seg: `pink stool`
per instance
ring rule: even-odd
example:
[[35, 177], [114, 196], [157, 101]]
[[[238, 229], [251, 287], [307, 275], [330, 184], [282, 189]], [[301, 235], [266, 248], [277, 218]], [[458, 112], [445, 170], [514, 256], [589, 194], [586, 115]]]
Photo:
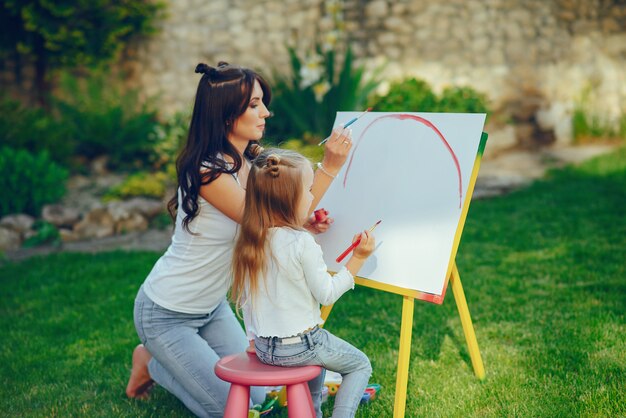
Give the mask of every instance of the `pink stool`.
[[307, 383], [320, 374], [321, 370], [319, 366], [285, 367], [272, 366], [261, 363], [254, 352], [246, 351], [247, 352], [227, 356], [219, 360], [215, 366], [215, 373], [221, 379], [231, 383], [230, 389], [224, 414], [224, 418], [247, 418], [249, 409], [250, 386], [276, 386], [285, 385], [286, 389], [288, 405], [288, 418], [315, 418], [315, 413], [310, 392]]

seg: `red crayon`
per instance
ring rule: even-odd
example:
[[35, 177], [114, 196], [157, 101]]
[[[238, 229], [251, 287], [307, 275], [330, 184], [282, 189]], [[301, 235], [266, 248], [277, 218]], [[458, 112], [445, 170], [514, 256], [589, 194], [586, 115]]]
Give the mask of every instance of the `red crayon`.
[[[358, 246], [361, 240], [360, 236], [356, 241], [349, 246], [342, 254], [337, 257], [336, 262], [339, 263], [353, 250]], [[368, 231], [368, 232], [372, 232], [381, 222], [383, 220], [380, 220], [374, 224]]]

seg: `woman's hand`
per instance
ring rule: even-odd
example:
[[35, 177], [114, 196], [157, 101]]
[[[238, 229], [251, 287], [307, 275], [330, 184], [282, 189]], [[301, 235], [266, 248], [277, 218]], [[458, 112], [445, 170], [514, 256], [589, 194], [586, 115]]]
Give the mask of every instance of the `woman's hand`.
[[350, 128], [344, 129], [341, 125], [333, 130], [325, 145], [324, 157], [322, 163], [324, 169], [333, 175], [337, 175], [347, 158], [352, 147], [352, 131]]

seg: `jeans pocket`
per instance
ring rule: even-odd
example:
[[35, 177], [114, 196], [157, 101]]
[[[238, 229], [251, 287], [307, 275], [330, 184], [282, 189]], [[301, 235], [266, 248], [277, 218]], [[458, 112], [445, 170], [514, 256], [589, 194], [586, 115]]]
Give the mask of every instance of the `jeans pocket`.
[[312, 364], [312, 362], [317, 358], [313, 350], [307, 348], [302, 351], [298, 352], [290, 352], [293, 350], [275, 350], [272, 361], [273, 361], [273, 364], [280, 366], [295, 366]]

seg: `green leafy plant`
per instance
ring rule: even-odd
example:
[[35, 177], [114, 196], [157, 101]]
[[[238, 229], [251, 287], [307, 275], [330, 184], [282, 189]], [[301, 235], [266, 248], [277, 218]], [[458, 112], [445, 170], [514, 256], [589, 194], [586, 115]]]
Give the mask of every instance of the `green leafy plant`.
[[387, 94], [373, 97], [371, 104], [375, 111], [394, 112], [400, 111], [421, 112], [447, 112], [470, 113], [489, 113], [487, 96], [470, 87], [446, 87], [438, 98], [426, 81], [415, 78], [409, 78], [392, 83]]
[[612, 122], [590, 111], [585, 111], [581, 106], [577, 106], [574, 110], [572, 118], [572, 123], [574, 139], [578, 142], [582, 142], [597, 139], [614, 139], [619, 138], [623, 140], [626, 139], [626, 113], [622, 114], [616, 122]]
[[187, 112], [178, 112], [163, 122], [156, 126], [156, 137], [152, 165], [156, 169], [174, 170], [174, 180], [175, 178], [175, 164], [176, 158], [184, 143], [187, 137], [191, 115]]
[[582, 90], [576, 100], [572, 117], [572, 127], [574, 140], [577, 142], [586, 142], [596, 140], [605, 140], [626, 139], [626, 110], [622, 107], [621, 112], [615, 117], [609, 117], [606, 112], [602, 113], [601, 109], [603, 108], [601, 99], [594, 92], [593, 86], [590, 82]]
[[57, 120], [40, 108], [29, 108], [24, 106], [18, 101], [3, 97], [0, 101], [0, 143], [14, 149], [26, 149], [32, 152], [48, 151], [50, 156], [53, 160], [66, 166], [70, 164], [71, 157], [74, 153], [75, 143], [71, 140], [68, 127], [63, 123]]
[[364, 66], [354, 66], [354, 59], [351, 47], [347, 48], [343, 57], [341, 68], [336, 68], [337, 61], [335, 49], [324, 50], [318, 44], [314, 53], [305, 59], [301, 59], [293, 48], [288, 48], [291, 66], [291, 74], [287, 75], [275, 74], [272, 105], [275, 117], [268, 126], [269, 137], [304, 137], [307, 133], [313, 142], [328, 135], [332, 128], [337, 111], [361, 110], [365, 105], [368, 97], [377, 85], [377, 73], [371, 78], [366, 78]]
[[24, 150], [16, 150], [3, 146], [0, 150], [0, 188], [3, 194], [3, 199], [0, 199], [0, 216], [15, 213], [26, 213], [34, 216], [38, 216], [43, 205], [56, 202], [62, 198], [65, 193], [65, 184], [68, 174], [67, 170], [52, 161], [46, 151], [34, 154]]
[[152, 173], [146, 172], [138, 172], [129, 176], [120, 184], [111, 188], [104, 196], [104, 200], [114, 200], [124, 198], [139, 196], [161, 198], [165, 195], [167, 185], [170, 179], [167, 173], [163, 172], [156, 172]]
[[29, 238], [25, 240], [22, 246], [28, 248], [38, 246], [44, 244], [60, 245], [61, 241], [60, 235], [57, 227], [50, 223], [42, 220], [37, 220], [33, 226], [33, 228], [36, 232], [36, 234]]
[[124, 89], [121, 81], [102, 72], [93, 72], [89, 78], [81, 79], [66, 73], [61, 76], [59, 98], [55, 99], [54, 104], [60, 118], [69, 130], [69, 134], [76, 143], [76, 153], [89, 159], [102, 155], [109, 155], [109, 165], [113, 168], [133, 168], [147, 166], [154, 158], [154, 147], [157, 140], [157, 131], [159, 124], [156, 111], [151, 102], [141, 102], [138, 90]]
[[392, 83], [387, 94], [383, 96], [377, 95], [372, 99], [371, 105], [374, 111], [388, 112], [401, 111], [409, 111], [413, 112], [426, 111], [433, 111], [437, 108], [438, 102], [436, 95], [434, 94], [430, 85], [426, 82], [422, 80], [414, 78], [411, 78], [397, 82]]
[[291, 139], [278, 145], [282, 148], [291, 150], [296, 151], [303, 155], [313, 162], [321, 161], [323, 157], [324, 151], [323, 147], [317, 146], [317, 144], [312, 144], [308, 141], [300, 139]]
[[448, 87], [444, 89], [439, 98], [436, 108], [438, 112], [469, 113], [489, 113], [487, 97], [483, 94], [470, 87], [464, 86], [462, 87]]
[[163, 230], [174, 227], [174, 224], [169, 214], [170, 213], [162, 212], [153, 217], [150, 221], [150, 228], [156, 229]]

